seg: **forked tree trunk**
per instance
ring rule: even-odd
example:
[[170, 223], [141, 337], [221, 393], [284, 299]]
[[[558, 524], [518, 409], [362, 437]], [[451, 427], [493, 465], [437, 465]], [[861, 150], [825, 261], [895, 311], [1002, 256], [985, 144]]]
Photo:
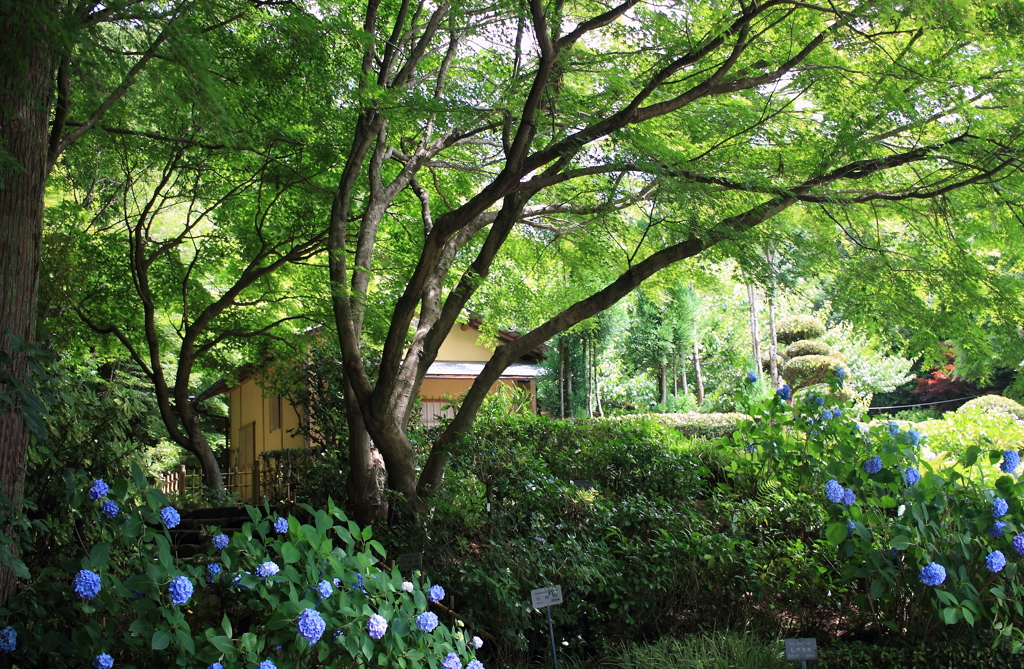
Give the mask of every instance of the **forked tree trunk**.
[[349, 475], [347, 481], [347, 494], [355, 521], [361, 525], [371, 525], [387, 523], [388, 505], [385, 493], [386, 473], [381, 456], [373, 445], [365, 427], [361, 412], [350, 387], [346, 387], [346, 407], [348, 418]]

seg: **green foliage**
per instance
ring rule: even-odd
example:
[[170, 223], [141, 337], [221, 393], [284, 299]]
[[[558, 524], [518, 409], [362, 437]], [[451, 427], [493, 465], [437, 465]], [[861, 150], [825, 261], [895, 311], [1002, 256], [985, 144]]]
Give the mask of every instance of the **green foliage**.
[[[252, 520], [232, 536], [223, 552], [212, 546], [197, 558], [183, 560], [172, 555], [171, 536], [159, 513], [169, 502], [160, 492], [147, 486], [140, 468], [134, 466], [131, 480], [114, 480], [108, 497], [121, 507], [115, 519], [100, 515], [100, 502], [86, 496], [90, 481], [84, 472], [68, 472], [65, 512], [71, 514], [80, 528], [80, 553], [73, 559], [34, 572], [0, 614], [18, 632], [18, 647], [11, 658], [19, 666], [79, 667], [93, 664], [93, 658], [102, 651], [115, 657], [118, 665], [191, 667], [219, 662], [229, 669], [241, 669], [270, 658], [284, 668], [314, 662], [326, 667], [377, 666], [435, 667], [444, 654], [455, 651], [466, 663], [474, 654], [463, 631], [440, 625], [431, 633], [418, 632], [415, 617], [427, 609], [427, 581], [384, 568], [384, 550], [368, 528], [360, 528], [331, 503], [325, 511], [302, 505], [307, 524], [290, 515], [286, 534], [275, 533], [269, 508], [246, 507]], [[77, 601], [69, 583], [79, 569], [98, 573], [102, 586], [97, 598]], [[327, 627], [318, 643], [308, 643], [298, 631], [295, 618], [307, 608], [318, 611]], [[169, 602], [168, 583], [183, 576], [196, 590], [183, 606]], [[387, 633], [377, 642], [367, 635], [367, 621], [374, 613], [387, 619]], [[337, 579], [332, 595], [322, 599], [315, 588], [319, 581]], [[256, 567], [272, 561], [280, 571], [271, 577], [260, 578]], [[219, 565], [220, 575], [207, 579], [206, 565]], [[411, 593], [403, 589], [403, 579], [416, 582]]]
[[673, 429], [685, 437], [710, 441], [729, 434], [735, 430], [739, 422], [747, 418], [746, 414], [736, 413], [702, 413], [690, 412], [688, 413], [674, 413], [660, 414], [649, 416], [654, 420]]
[[1008, 416], [1015, 420], [1024, 421], [1024, 406], [1009, 398], [997, 395], [985, 395], [966, 402], [956, 412], [966, 414], [984, 413]]
[[833, 356], [815, 355], [807, 355], [787, 360], [782, 370], [782, 375], [789, 384], [795, 389], [803, 388], [824, 382], [833, 372], [835, 366], [841, 363], [839, 359]]
[[955, 669], [976, 669], [982, 667], [996, 669], [1021, 666], [1019, 659], [1010, 655], [1004, 643], [993, 648], [991, 637], [983, 633], [967, 633], [951, 639], [933, 639], [914, 645], [895, 644], [889, 645], [859, 641], [819, 645], [819, 660], [814, 664], [817, 669], [849, 669], [853, 667], [869, 667], [873, 669], [905, 669], [909, 667]]
[[808, 315], [795, 315], [780, 319], [776, 324], [776, 332], [779, 343], [786, 345], [802, 340], [812, 340], [822, 337], [826, 331], [824, 324], [816, 317]]
[[791, 669], [791, 665], [783, 659], [783, 645], [779, 640], [767, 641], [749, 633], [726, 632], [722, 633], [706, 633], [685, 637], [681, 639], [665, 638], [649, 645], [628, 645], [619, 650], [605, 665], [619, 669], [650, 669], [654, 667], [661, 669]]
[[[728, 468], [739, 487], [754, 491], [774, 477], [789, 489], [816, 495], [831, 521], [823, 537], [837, 547], [837, 562], [842, 578], [852, 590], [858, 611], [877, 625], [916, 640], [934, 635], [953, 637], [965, 627], [991, 628], [1012, 641], [1015, 651], [1020, 649], [1023, 636], [1018, 620], [1024, 609], [1024, 589], [1009, 539], [1022, 529], [1019, 497], [1024, 488], [1008, 475], [995, 480], [995, 489], [964, 475], [982, 457], [998, 462], [1002, 451], [985, 452], [974, 444], [950, 465], [920, 459], [917, 433], [899, 430], [893, 425], [877, 425], [866, 431], [845, 416], [828, 418], [812, 396], [792, 408], [774, 399], [721, 444], [726, 453], [752, 445], [758, 450], [733, 461]], [[1006, 499], [1010, 506], [1005, 534], [993, 538], [986, 533], [993, 524], [992, 500], [997, 496]], [[829, 479], [856, 494], [855, 505], [829, 504], [822, 494]], [[933, 561], [944, 566], [948, 577], [940, 587], [924, 586], [917, 577], [921, 568]], [[986, 568], [986, 555], [1002, 549], [1009, 563], [1000, 573], [990, 573]], [[920, 468], [921, 482], [909, 486], [903, 475], [908, 465]], [[870, 475], [862, 465], [874, 455], [881, 457], [882, 470]]]
[[825, 342], [816, 340], [800, 340], [791, 344], [785, 348], [784, 354], [787, 359], [803, 356], [815, 355], [816, 356], [833, 356], [833, 351], [831, 346]]

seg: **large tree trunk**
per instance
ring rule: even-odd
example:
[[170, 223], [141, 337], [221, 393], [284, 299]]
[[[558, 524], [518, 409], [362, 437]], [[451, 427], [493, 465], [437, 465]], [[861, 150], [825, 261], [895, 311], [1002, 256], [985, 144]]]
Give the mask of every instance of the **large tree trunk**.
[[662, 406], [667, 405], [667, 363], [661, 362], [659, 369], [659, 402]]
[[697, 391], [697, 405], [701, 406], [704, 400], [704, 386], [700, 363], [699, 352], [699, 342], [694, 341], [693, 357], [695, 368], [695, 380]]
[[757, 289], [753, 284], [747, 284], [748, 292], [750, 316], [749, 316], [753, 358], [754, 362], [754, 369], [759, 377], [763, 374], [758, 325]]
[[[48, 171], [48, 121], [52, 102], [54, 54], [39, 31], [39, 11], [26, 2], [3, 3], [0, 16], [0, 53], [4, 53], [4, 63], [0, 70], [0, 350], [11, 353], [7, 331], [29, 342], [34, 338], [37, 309], [40, 253], [43, 219], [45, 185]], [[19, 507], [22, 496], [28, 428], [17, 410], [0, 414], [0, 483], [4, 491]], [[0, 605], [14, 592], [16, 579], [12, 571], [0, 567]], [[14, 374], [25, 374], [27, 369], [21, 356], [15, 358]]]

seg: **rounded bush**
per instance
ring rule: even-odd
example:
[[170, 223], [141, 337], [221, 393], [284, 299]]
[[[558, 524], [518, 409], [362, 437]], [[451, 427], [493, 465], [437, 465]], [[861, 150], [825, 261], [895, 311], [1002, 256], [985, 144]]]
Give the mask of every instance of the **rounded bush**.
[[832, 347], [828, 344], [822, 341], [808, 340], [801, 340], [791, 344], [785, 348], [785, 353], [786, 359], [790, 359], [809, 355], [832, 356], [833, 352]]
[[837, 363], [835, 357], [818, 355], [809, 355], [790, 359], [783, 368], [782, 374], [786, 381], [794, 388], [801, 388], [824, 382]]
[[790, 344], [801, 340], [816, 339], [825, 334], [826, 328], [819, 318], [808, 315], [798, 315], [782, 318], [776, 325], [776, 333], [778, 341], [783, 344]]
[[971, 400], [962, 405], [956, 412], [958, 414], [975, 412], [979, 412], [1001, 414], [1008, 414], [1016, 420], [1024, 420], [1024, 406], [1009, 398], [998, 395], [986, 395]]

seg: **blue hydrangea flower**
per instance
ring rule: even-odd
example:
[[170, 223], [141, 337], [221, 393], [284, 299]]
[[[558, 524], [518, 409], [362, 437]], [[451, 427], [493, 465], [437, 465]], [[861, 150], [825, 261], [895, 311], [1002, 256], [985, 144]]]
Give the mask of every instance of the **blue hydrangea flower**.
[[416, 623], [419, 630], [426, 633], [430, 633], [438, 626], [439, 622], [438, 617], [432, 612], [427, 611], [416, 618]]
[[471, 644], [473, 648], [479, 650], [483, 645], [483, 640], [478, 636], [473, 636], [471, 640]]
[[[243, 576], [242, 574], [237, 574], [232, 580], [232, 585], [241, 590], [248, 590], [249, 588], [241, 583]], [[251, 576], [251, 572], [247, 571], [244, 573]]]
[[275, 665], [272, 660], [267, 659], [263, 661], [258, 665], [258, 669], [277, 669]]
[[72, 581], [73, 589], [80, 599], [89, 600], [97, 596], [101, 589], [101, 580], [98, 574], [89, 570], [81, 570], [76, 575]]
[[817, 395], [813, 397], [813, 401], [816, 405], [820, 407], [824, 405], [824, 398], [820, 396]]
[[213, 536], [211, 540], [214, 547], [219, 550], [223, 550], [229, 545], [230, 541], [229, 537], [222, 533], [220, 533]]
[[473, 659], [466, 665], [466, 669], [484, 669], [484, 665], [477, 659]]
[[847, 534], [847, 538], [852, 537], [856, 528], [855, 529], [855, 524], [851, 521], [846, 524]]
[[882, 463], [879, 455], [874, 455], [863, 464], [864, 471], [871, 475], [877, 474], [882, 468]]
[[900, 432], [900, 428], [898, 424], [894, 421], [890, 421], [887, 426], [889, 434], [894, 436]]
[[299, 615], [297, 621], [297, 628], [300, 635], [308, 641], [307, 645], [312, 646], [319, 640], [326, 629], [326, 624], [319, 612], [311, 608], [306, 608]]
[[746, 378], [749, 383], [757, 383], [758, 377], [755, 371], [752, 370], [747, 372]]
[[274, 529], [277, 534], [286, 534], [289, 528], [288, 519], [280, 517], [274, 521], [273, 526]]
[[851, 431], [851, 435], [855, 435], [861, 432], [862, 428], [860, 424], [858, 423], [854, 423]]
[[833, 417], [838, 418], [842, 417], [843, 413], [840, 408], [841, 407], [833, 407], [831, 410]]
[[776, 390], [776, 394], [781, 400], [786, 401], [790, 400], [792, 392], [791, 387], [787, 384], [785, 384]]
[[1013, 474], [1020, 464], [1020, 457], [1018, 451], [1014, 450], [1006, 450], [1003, 455], [1003, 459], [1000, 465], [1000, 470], [1008, 474]]
[[266, 561], [257, 566], [256, 571], [256, 575], [265, 579], [274, 576], [280, 572], [280, 568], [273, 561]]
[[995, 550], [986, 557], [986, 567], [991, 572], [996, 573], [1002, 570], [1006, 565], [1006, 559], [1004, 554], [999, 550]]
[[820, 420], [824, 422], [824, 421], [828, 421], [832, 419], [833, 415], [832, 411], [828, 409], [824, 409], [820, 416]]
[[846, 378], [847, 374], [844, 368], [840, 365], [836, 365], [833, 369], [835, 374], [838, 379], [842, 380]]
[[215, 662], [210, 665], [209, 665], [207, 669], [223, 669], [223, 665], [219, 662]]
[[382, 638], [387, 631], [388, 623], [386, 619], [377, 614], [373, 614], [369, 619], [367, 623], [367, 631], [371, 639], [378, 640]]
[[439, 585], [435, 584], [428, 591], [428, 597], [429, 601], [434, 602], [440, 602], [445, 596], [445, 591], [443, 587]]
[[1024, 556], [1024, 531], [1023, 533], [1018, 534], [1012, 539], [1011, 544], [1014, 550], [1020, 555]]
[[169, 582], [168, 591], [172, 604], [177, 605], [185, 604], [191, 597], [194, 591], [194, 587], [190, 580], [184, 576], [177, 576]]
[[98, 500], [104, 497], [108, 494], [110, 489], [108, 484], [101, 479], [94, 479], [91, 487], [87, 495], [93, 500]]
[[358, 590], [364, 593], [367, 592], [363, 582], [363, 578], [362, 573], [356, 572], [357, 581], [351, 588], [353, 591]]
[[907, 486], [912, 486], [917, 484], [921, 478], [919, 471], [913, 466], [907, 466], [903, 475], [904, 480]]
[[8, 653], [14, 652], [16, 648], [17, 638], [17, 631], [11, 626], [7, 626], [6, 628], [0, 631], [0, 651]]
[[997, 497], [993, 499], [992, 508], [992, 514], [994, 518], [999, 518], [1005, 515], [1008, 511], [1008, 504], [1004, 499]]
[[946, 577], [946, 571], [944, 567], [938, 563], [932, 562], [927, 565], [920, 570], [919, 578], [926, 586], [937, 586], [943, 583]]
[[1007, 526], [1005, 522], [997, 519], [987, 532], [990, 536], [998, 538], [1004, 536], [1004, 531]]
[[326, 580], [321, 580], [316, 587], [321, 599], [325, 599], [329, 598], [332, 594], [334, 589], [330, 582]]
[[221, 569], [220, 565], [215, 563], [211, 563], [206, 565], [205, 572], [205, 577], [207, 582], [211, 584], [215, 583], [218, 577], [221, 573]]
[[834, 479], [827, 481], [825, 488], [825, 495], [828, 500], [833, 503], [841, 503], [843, 499], [843, 487]]
[[105, 500], [101, 506], [101, 513], [107, 518], [111, 519], [117, 516], [120, 512], [120, 508], [117, 503], [112, 500]]
[[441, 665], [443, 669], [462, 669], [462, 663], [458, 656], [453, 652], [446, 655]]
[[844, 489], [842, 501], [843, 505], [848, 506], [852, 506], [856, 501], [856, 496], [852, 489], [846, 488], [848, 489]]
[[180, 522], [180, 514], [176, 509], [170, 506], [166, 506], [161, 509], [160, 514], [162, 520], [168, 529], [175, 528]]
[[115, 663], [113, 659], [108, 653], [101, 653], [94, 657], [93, 666], [97, 669], [111, 669]]
[[918, 430], [914, 429], [911, 429], [906, 433], [909, 439], [912, 446], [916, 446], [920, 443], [922, 436]]

